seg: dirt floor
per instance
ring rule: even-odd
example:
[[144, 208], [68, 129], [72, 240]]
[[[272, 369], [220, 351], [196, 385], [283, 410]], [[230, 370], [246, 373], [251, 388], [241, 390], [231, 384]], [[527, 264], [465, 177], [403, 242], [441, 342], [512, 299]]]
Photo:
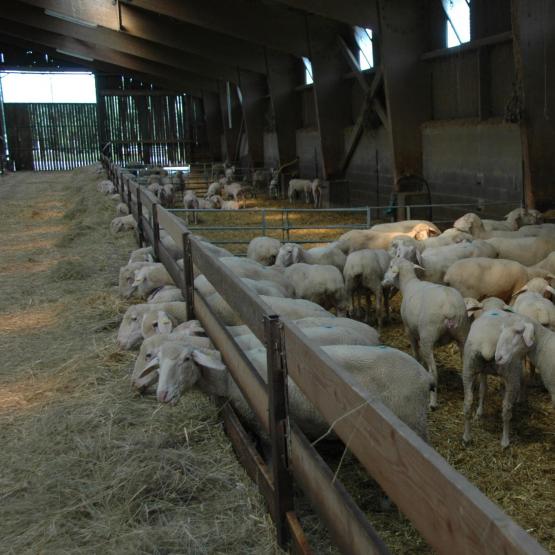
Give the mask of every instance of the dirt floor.
[[[98, 178], [90, 169], [64, 173], [23, 173], [0, 179], [0, 228], [3, 240], [0, 249], [0, 347], [3, 363], [0, 367], [0, 499], [0, 553], [276, 553], [272, 525], [256, 490], [236, 460], [220, 426], [216, 407], [203, 395], [188, 392], [175, 407], [159, 406], [152, 397], [134, 398], [127, 375], [135, 354], [119, 352], [114, 341], [118, 322], [127, 305], [116, 295], [117, 272], [135, 243], [130, 236], [111, 236], [108, 230], [115, 204], [93, 190]], [[440, 408], [430, 415], [430, 442], [443, 456], [545, 546], [555, 554], [554, 412], [542, 388], [531, 389], [528, 405], [515, 411], [512, 446], [505, 451], [500, 450], [501, 402], [497, 380], [490, 378], [491, 389], [484, 419], [473, 426], [474, 440], [466, 449], [462, 444], [462, 388], [458, 355], [451, 346], [438, 350]], [[381, 493], [350, 456], [341, 461], [342, 448], [319, 447], [393, 553], [431, 553], [422, 538], [395, 509], [383, 509]], [[299, 499], [299, 514], [317, 553], [336, 553], [317, 519], [306, 503]], [[383, 342], [408, 351], [409, 345], [401, 330], [397, 301], [391, 323], [382, 332]], [[324, 218], [308, 213], [294, 221], [300, 225], [340, 224], [356, 221], [352, 215]], [[260, 215], [244, 213], [228, 216], [223, 224], [252, 225], [260, 223]], [[317, 241], [342, 231], [301, 231]], [[201, 225], [222, 225], [221, 216], [203, 216]], [[239, 231], [222, 233], [227, 238], [248, 239], [253, 236]], [[248, 203], [259, 206], [289, 205], [257, 199]]]

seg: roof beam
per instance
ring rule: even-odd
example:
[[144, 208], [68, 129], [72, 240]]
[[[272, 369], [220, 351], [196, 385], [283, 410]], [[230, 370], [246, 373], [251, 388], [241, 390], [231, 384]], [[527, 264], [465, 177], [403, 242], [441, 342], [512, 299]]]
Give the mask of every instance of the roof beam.
[[350, 0], [347, 2], [339, 2], [336, 0], [274, 0], [277, 2], [307, 12], [321, 16], [351, 25], [374, 29], [378, 29], [378, 17], [377, 0]]
[[288, 9], [281, 6], [243, 0], [188, 0], [184, 2], [177, 0], [119, 0], [123, 4], [128, 4], [208, 29], [299, 56], [309, 56], [309, 51], [306, 30], [305, 16], [301, 12]]
[[116, 31], [102, 27], [89, 27], [47, 15], [43, 10], [22, 2], [12, 1], [10, 9], [1, 14], [3, 18], [48, 31], [135, 56], [154, 62], [160, 63], [207, 77], [233, 81], [237, 81], [239, 77], [235, 68], [192, 54], [183, 57], [183, 53], [170, 48]]
[[33, 42], [68, 53], [74, 53], [82, 59], [98, 60], [127, 69], [132, 72], [138, 72], [171, 82], [181, 90], [196, 96], [202, 96], [201, 91], [206, 90], [213, 91], [217, 90], [217, 81], [201, 77], [191, 73], [166, 66], [107, 48], [101, 48], [79, 40], [34, 28], [4, 19], [0, 19], [0, 31], [6, 35], [26, 40], [31, 36]]

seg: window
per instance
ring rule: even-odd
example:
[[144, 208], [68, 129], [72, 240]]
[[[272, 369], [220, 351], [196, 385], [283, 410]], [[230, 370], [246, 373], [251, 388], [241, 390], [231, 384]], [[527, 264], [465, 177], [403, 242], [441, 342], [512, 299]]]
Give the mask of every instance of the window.
[[446, 26], [447, 30], [447, 46], [448, 48], [460, 45], [461, 44], [470, 41], [470, 0], [442, 0], [443, 8], [447, 18]]
[[374, 65], [373, 45], [372, 38], [372, 30], [370, 29], [359, 27], [354, 27], [355, 39], [359, 48], [358, 59], [359, 65], [361, 70], [371, 69]]
[[4, 102], [9, 103], [96, 103], [95, 79], [92, 73], [60, 72], [43, 73], [35, 72], [2, 72], [0, 76], [2, 83]]
[[313, 84], [313, 79], [312, 66], [311, 61], [306, 57], [302, 57], [305, 69], [305, 83], [306, 85]]

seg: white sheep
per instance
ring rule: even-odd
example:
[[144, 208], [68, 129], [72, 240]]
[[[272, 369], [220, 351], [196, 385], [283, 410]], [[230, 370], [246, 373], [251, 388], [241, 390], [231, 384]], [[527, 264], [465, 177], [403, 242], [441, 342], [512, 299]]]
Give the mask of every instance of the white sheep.
[[[531, 363], [539, 372], [544, 385], [548, 391], [553, 406], [555, 407], [555, 368], [554, 364], [555, 358], [555, 333], [534, 320], [518, 315], [521, 322], [516, 322], [504, 327], [499, 337], [497, 345], [497, 352], [505, 358], [518, 357], [522, 349], [527, 350], [527, 355]], [[533, 326], [533, 333], [530, 333], [526, 324]], [[524, 323], [524, 330], [529, 331], [525, 334], [522, 330]]]
[[310, 195], [313, 189], [320, 189], [320, 183], [318, 179], [313, 180], [313, 181], [305, 179], [290, 179], [288, 189], [288, 194], [289, 202], [293, 202], [293, 198], [297, 195], [304, 195], [306, 204], [310, 204]]
[[555, 331], [555, 307], [551, 301], [545, 298], [539, 293], [531, 291], [527, 291], [518, 295], [512, 306], [514, 312], [528, 317], [537, 321], [542, 325], [554, 331]]
[[281, 246], [281, 242], [279, 240], [269, 237], [256, 237], [250, 241], [247, 250], [247, 257], [260, 263], [265, 266], [272, 266], [275, 262]]
[[[433, 386], [432, 379], [422, 366], [408, 355], [395, 349], [379, 346], [340, 345], [321, 347], [352, 379], [359, 383], [361, 388], [370, 392], [418, 434], [426, 440], [427, 434], [427, 401], [430, 390]], [[237, 385], [231, 380], [218, 352], [181, 345], [177, 342], [162, 344], [157, 360], [153, 360], [144, 370], [139, 378], [147, 381], [152, 374], [159, 374], [157, 392], [158, 401], [174, 404], [178, 401], [183, 392], [196, 387], [209, 394], [228, 398], [243, 417], [253, 423], [253, 416]], [[311, 439], [319, 437], [329, 431], [329, 427], [291, 379], [288, 384], [288, 399], [291, 416]], [[263, 379], [267, 378], [265, 349], [259, 348], [246, 353]]]
[[113, 219], [110, 224], [110, 229], [113, 234], [118, 233], [126, 231], [133, 231], [137, 229], [137, 223], [133, 215], [129, 215], [125, 216], [120, 216]]
[[425, 220], [404, 220], [404, 221], [376, 224], [371, 226], [370, 230], [384, 233], [405, 234], [413, 237], [418, 240], [422, 240], [434, 236], [439, 236], [442, 232], [436, 225], [429, 221]]
[[161, 204], [165, 207], [169, 208], [173, 208], [175, 203], [175, 190], [173, 184], [170, 182], [165, 182], [162, 186], [159, 192], [159, 196]]
[[[393, 259], [384, 277], [383, 284], [399, 288], [402, 294], [401, 313], [402, 320], [414, 354], [418, 360], [422, 360], [433, 375], [436, 386], [438, 382], [438, 374], [434, 356], [434, 347], [455, 341], [461, 353], [468, 333], [469, 322], [463, 297], [456, 289], [420, 280], [416, 276], [413, 264], [403, 259]], [[434, 409], [437, 405], [437, 387], [430, 395], [430, 407]]]
[[357, 313], [356, 306], [358, 300], [358, 315], [361, 311], [361, 297], [365, 295], [367, 308], [366, 321], [370, 320], [371, 294], [375, 295], [377, 320], [380, 327], [384, 324], [389, 312], [389, 295], [383, 290], [382, 281], [390, 262], [391, 257], [386, 251], [378, 249], [365, 249], [348, 254], [343, 271], [345, 282], [345, 290], [347, 298], [351, 299], [350, 314]]
[[133, 291], [132, 287], [135, 280], [135, 272], [144, 267], [154, 266], [153, 262], [142, 261], [132, 262], [131, 261], [126, 265], [119, 268], [118, 289], [120, 295], [127, 298], [131, 295]]
[[305, 299], [318, 304], [327, 309], [335, 308], [338, 316], [344, 316], [347, 310], [348, 305], [345, 290], [345, 285], [343, 275], [335, 266], [327, 265], [312, 265], [304, 263], [296, 263], [284, 269], [284, 277], [293, 285], [296, 298]]
[[115, 186], [111, 180], [101, 180], [97, 185], [97, 190], [102, 193], [108, 195], [112, 195], [116, 193], [116, 189]]
[[[502, 416], [503, 422], [503, 430], [501, 444], [504, 449], [509, 445], [510, 422], [512, 415], [512, 407], [520, 392], [525, 349], [513, 350], [509, 352], [497, 346], [504, 324], [515, 322], [515, 315], [503, 311], [493, 310], [485, 313], [472, 324], [464, 349], [463, 362], [464, 414], [464, 425], [463, 442], [468, 443], [471, 438], [471, 416], [473, 400], [473, 391], [476, 377], [480, 376], [479, 402], [475, 417], [481, 417], [487, 388], [487, 374], [499, 375], [503, 379], [505, 387]], [[520, 335], [525, 336], [527, 344], [534, 329], [531, 325], [525, 326], [520, 327]]]
[[321, 195], [322, 197], [321, 183], [319, 179], [315, 179], [308, 184], [308, 191], [305, 184], [305, 194], [307, 198], [308, 203], [311, 195], [312, 196], [314, 208], [319, 208], [321, 205]]
[[121, 349], [130, 350], [142, 340], [142, 326], [143, 316], [148, 313], [162, 311], [172, 315], [182, 321], [186, 321], [186, 304], [182, 302], [175, 302], [173, 303], [149, 304], [139, 304], [129, 307], [124, 315], [117, 334], [117, 342]]
[[479, 318], [482, 314], [491, 310], [505, 311], [512, 312], [512, 308], [508, 305], [503, 300], [496, 297], [489, 297], [480, 301], [470, 297], [465, 297], [464, 299], [468, 317], [471, 321]]
[[169, 302], [184, 301], [182, 293], [180, 289], [174, 286], [170, 285], [165, 285], [151, 292], [147, 298], [147, 303], [158, 303]]
[[487, 240], [487, 242], [494, 246], [498, 252], [499, 258], [504, 259], [513, 260], [527, 266], [534, 265], [541, 261], [553, 251], [555, 251], [555, 239], [551, 239], [546, 237], [525, 237], [515, 238], [495, 237]]
[[299, 245], [291, 243], [286, 243], [280, 247], [279, 251], [276, 257], [275, 264], [277, 266], [286, 267], [298, 263], [328, 265], [332, 265], [342, 271], [346, 261], [346, 256], [334, 243], [324, 247], [317, 247], [307, 250]]
[[122, 203], [124, 202], [119, 202], [116, 207], [116, 217], [129, 215], [129, 209], [127, 205], [128, 204]]
[[154, 335], [162, 333], [171, 333], [174, 328], [181, 323], [179, 319], [166, 311], [162, 310], [156, 310], [151, 312], [146, 312], [143, 316], [141, 324], [141, 333], [143, 338], [145, 339]]
[[213, 196], [222, 194], [221, 193], [223, 188], [223, 183], [222, 183], [218, 181], [210, 184], [207, 190], [207, 192], [205, 198], [207, 199]]
[[[194, 191], [192, 190], [186, 190], [183, 197], [183, 203], [184, 209], [189, 210], [196, 210], [192, 213], [194, 225], [198, 223], [198, 212], [195, 211], [199, 209], [199, 201]], [[189, 223], [189, 212], [185, 212], [185, 221], [188, 226]]]
[[403, 235], [414, 238], [418, 240], [422, 240], [429, 236], [430, 230], [427, 224], [418, 224], [409, 233], [400, 233], [396, 231], [387, 231], [368, 229], [361, 230], [359, 229], [347, 232], [339, 237], [335, 244], [338, 247], [346, 254], [359, 250], [366, 249], [381, 249], [388, 250], [393, 240], [401, 235]]
[[526, 267], [515, 261], [477, 257], [460, 260], [451, 265], [445, 274], [444, 279], [445, 283], [459, 290], [464, 297], [471, 297], [480, 300], [486, 297], [499, 297], [506, 302], [530, 280], [535, 277], [544, 277], [549, 274], [546, 270]]
[[239, 206], [239, 201], [242, 200], [243, 208], [247, 207], [246, 206], [246, 195], [250, 188], [246, 187], [243, 183], [234, 182], [224, 185], [224, 196], [232, 197], [238, 208]]
[[140, 262], [145, 262], [154, 263], [154, 253], [153, 248], [150, 246], [138, 249], [131, 252], [129, 260], [129, 263]]
[[163, 265], [163, 264], [158, 263], [145, 267], [141, 268], [135, 272], [135, 280], [131, 286], [131, 290], [128, 297], [132, 297], [133, 296], [146, 299], [151, 292], [165, 285], [175, 285], [171, 277]]

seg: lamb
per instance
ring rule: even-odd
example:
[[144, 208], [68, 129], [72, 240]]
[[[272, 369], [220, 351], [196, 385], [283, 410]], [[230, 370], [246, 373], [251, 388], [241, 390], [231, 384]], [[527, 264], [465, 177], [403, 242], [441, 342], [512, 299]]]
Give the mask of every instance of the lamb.
[[436, 225], [429, 221], [423, 220], [405, 220], [403, 221], [379, 224], [373, 225], [370, 230], [386, 233], [405, 234], [409, 235], [418, 240], [422, 240], [432, 236], [437, 236], [441, 234], [440, 230]]
[[318, 247], [306, 250], [302, 246], [290, 243], [287, 243], [281, 246], [275, 260], [275, 266], [287, 267], [293, 264], [300, 263], [326, 265], [334, 265], [338, 270], [343, 271], [346, 260], [345, 254], [334, 244], [324, 247]]
[[[321, 347], [343, 369], [346, 375], [359, 383], [360, 387], [379, 399], [422, 438], [427, 438], [427, 399], [433, 382], [423, 367], [408, 355], [398, 350], [387, 347], [338, 345]], [[157, 396], [160, 402], [175, 404], [184, 391], [197, 387], [206, 393], [229, 398], [240, 414], [253, 423], [252, 413], [234, 381], [229, 379], [229, 374], [218, 352], [181, 345], [177, 342], [162, 344], [157, 360], [153, 360], [144, 370], [139, 379], [148, 380], [150, 374], [159, 373]], [[329, 426], [313, 408], [293, 381], [288, 382], [288, 396], [291, 415], [311, 440], [328, 432]], [[256, 349], [246, 353], [262, 377], [266, 380], [266, 349]]]
[[111, 195], [117, 192], [115, 186], [113, 182], [109, 180], [101, 180], [97, 185], [97, 190], [102, 193], [107, 195]]
[[310, 204], [310, 193], [314, 190], [320, 191], [320, 182], [318, 178], [312, 181], [305, 179], [290, 179], [288, 189], [288, 194], [289, 202], [293, 202], [293, 199], [296, 194], [300, 195], [304, 194], [306, 204]]
[[[199, 201], [196, 196], [195, 192], [191, 190], [186, 190], [184, 194], [183, 201], [183, 205], [185, 210], [199, 210]], [[194, 225], [198, 223], [198, 214], [196, 211], [192, 213]], [[185, 217], [185, 221], [188, 226], [189, 223], [189, 214], [190, 213], [186, 212]]]
[[243, 208], [246, 207], [246, 196], [247, 188], [241, 183], [234, 182], [229, 184], [224, 185], [224, 196], [233, 197], [234, 201], [239, 205], [239, 200], [242, 199], [243, 203]]
[[448, 269], [456, 262], [463, 259], [480, 257], [483, 258], [497, 258], [497, 251], [495, 247], [487, 242], [482, 240], [476, 240], [469, 243], [467, 242], [459, 243], [442, 247], [430, 248], [423, 251], [420, 256], [420, 264], [424, 269], [424, 279], [428, 281], [441, 284]]
[[293, 285], [295, 293], [295, 297], [308, 300], [318, 304], [327, 309], [335, 308], [338, 316], [345, 315], [347, 308], [347, 299], [345, 293], [345, 285], [342, 273], [336, 267], [329, 265], [312, 265], [304, 263], [298, 263], [285, 268], [284, 273], [285, 278]]
[[[540, 373], [543, 383], [551, 397], [552, 404], [555, 408], [555, 367], [553, 363], [555, 359], [555, 332], [544, 327], [537, 321], [518, 315], [520, 322], [515, 322], [505, 326], [500, 335], [497, 343], [496, 358], [498, 353], [501, 358], [508, 359], [518, 357], [522, 349], [526, 349], [529, 360]], [[530, 326], [534, 328], [530, 333]]]
[[280, 240], [268, 237], [256, 237], [250, 241], [247, 250], [247, 257], [265, 266], [272, 266], [275, 262], [281, 246]]
[[111, 232], [115, 234], [126, 231], [133, 231], [137, 229], [137, 223], [135, 220], [133, 215], [128, 215], [126, 216], [120, 216], [113, 219], [110, 224], [110, 228]]
[[151, 292], [165, 285], [175, 285], [170, 275], [162, 264], [157, 263], [155, 264], [141, 268], [135, 272], [135, 279], [132, 285], [128, 298], [134, 296], [146, 299]]
[[135, 272], [142, 268], [154, 266], [153, 262], [140, 261], [142, 262], [131, 262], [126, 265], [121, 267], [119, 271], [118, 288], [119, 294], [127, 299], [133, 292], [132, 287], [135, 280]]
[[140, 262], [145, 262], [154, 263], [154, 252], [151, 246], [138, 249], [131, 252], [129, 260], [129, 263]]
[[181, 302], [173, 303], [151, 304], [139, 304], [129, 307], [124, 315], [117, 334], [117, 341], [121, 349], [130, 350], [142, 340], [142, 324], [143, 316], [148, 313], [153, 312], [163, 311], [182, 321], [186, 321], [186, 304]]
[[124, 203], [123, 202], [119, 202], [116, 207], [116, 217], [129, 215], [129, 210], [128, 206]]
[[543, 237], [532, 237], [510, 238], [495, 237], [487, 240], [487, 242], [494, 246], [498, 252], [499, 258], [513, 260], [526, 266], [530, 266], [540, 262], [553, 251], [555, 251], [555, 239], [551, 239]]
[[456, 261], [445, 273], [444, 282], [460, 291], [463, 297], [471, 297], [480, 300], [486, 297], [499, 297], [506, 302], [531, 279], [535, 277], [545, 277], [549, 273], [545, 270], [526, 267], [515, 261], [477, 257]]
[[555, 307], [551, 301], [545, 298], [539, 293], [531, 291], [527, 291], [518, 295], [512, 307], [514, 312], [535, 320], [544, 326], [555, 332]]
[[148, 375], [148, 379], [140, 378], [146, 367], [157, 357], [162, 346], [167, 343], [179, 342], [181, 344], [189, 345], [195, 348], [206, 348], [213, 349], [214, 347], [209, 338], [186, 335], [175, 331], [170, 334], [167, 333], [154, 335], [145, 340], [142, 344], [135, 362], [131, 377], [132, 386], [140, 391], [144, 391], [147, 387], [156, 381], [157, 376]]
[[358, 301], [359, 314], [361, 310], [361, 297], [365, 295], [367, 308], [366, 321], [369, 323], [371, 302], [370, 294], [374, 294], [376, 301], [376, 309], [378, 324], [382, 327], [389, 313], [389, 295], [383, 291], [382, 281], [390, 262], [391, 257], [386, 251], [378, 249], [366, 249], [357, 251], [348, 255], [343, 271], [346, 296], [352, 300], [349, 310], [351, 314], [356, 312], [356, 301]]
[[[397, 287], [402, 291], [401, 317], [413, 351], [416, 358], [425, 362], [429, 371], [433, 374], [436, 387], [438, 382], [438, 374], [433, 351], [436, 344], [445, 344], [455, 340], [461, 353], [469, 330], [469, 322], [463, 297], [456, 289], [419, 280], [416, 276], [413, 264], [403, 259], [393, 259], [384, 277], [383, 284]], [[432, 409], [437, 407], [437, 388], [430, 394], [430, 405]]]
[[154, 290], [147, 298], [147, 303], [156, 303], [171, 302], [184, 301], [184, 299], [181, 290], [174, 286], [170, 285], [166, 285]]
[[[512, 406], [519, 396], [523, 367], [524, 348], [505, 350], [498, 345], [504, 325], [511, 324], [516, 321], [515, 315], [502, 311], [493, 310], [485, 313], [478, 319], [473, 322], [464, 349], [463, 364], [464, 410], [464, 427], [463, 442], [468, 443], [471, 438], [471, 415], [473, 400], [473, 390], [476, 377], [480, 376], [479, 402], [475, 417], [481, 417], [483, 413], [483, 407], [487, 386], [487, 374], [499, 375], [503, 380], [505, 387], [502, 416], [503, 422], [501, 445], [504, 449], [510, 444], [510, 422], [512, 415]], [[520, 337], [524, 337], [527, 345], [532, 341], [534, 330], [531, 325], [520, 325], [519, 330]]]

